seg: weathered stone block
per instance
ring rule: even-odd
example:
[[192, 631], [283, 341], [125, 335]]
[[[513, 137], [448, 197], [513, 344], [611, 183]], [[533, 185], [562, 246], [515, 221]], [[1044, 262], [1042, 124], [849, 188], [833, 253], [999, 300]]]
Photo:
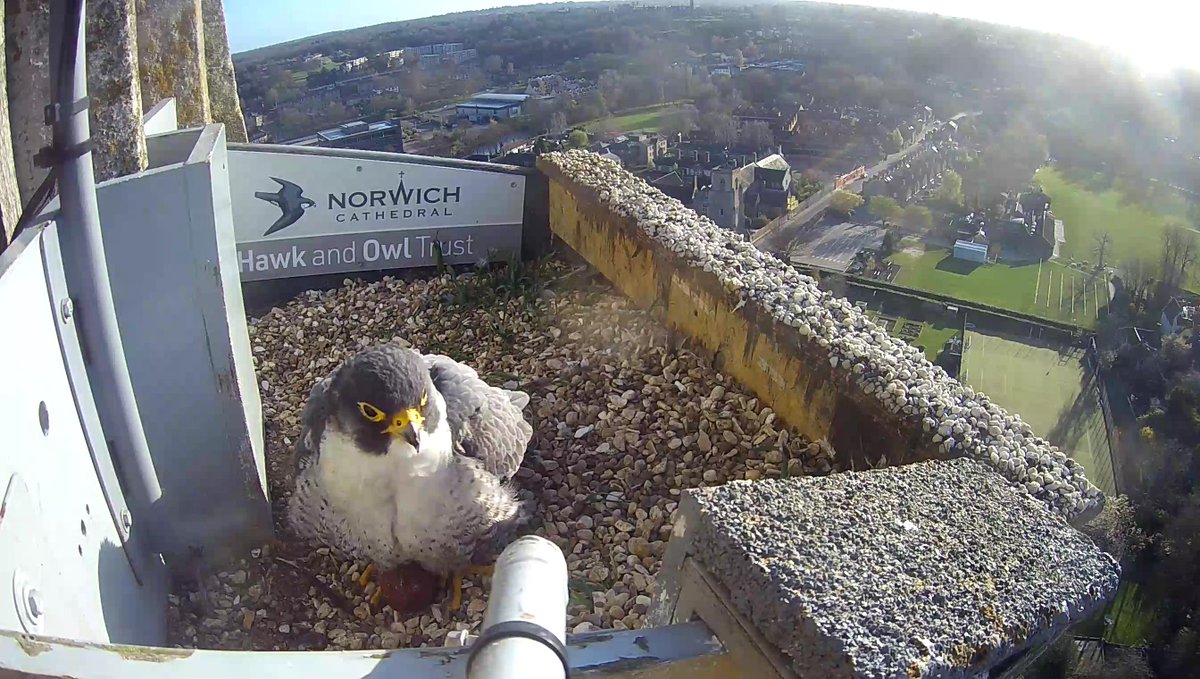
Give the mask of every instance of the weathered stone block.
[[96, 181], [102, 181], [139, 172], [147, 167], [146, 145], [142, 128], [142, 104], [138, 68], [138, 56], [134, 0], [90, 0], [87, 5], [88, 14], [86, 29], [91, 132], [95, 147], [92, 158]]
[[175, 96], [179, 122], [182, 127], [200, 126], [212, 120], [209, 102], [204, 29], [200, 0], [137, 0], [138, 63], [141, 81], [142, 109], [147, 110], [164, 98]]
[[1042, 503], [1013, 487], [977, 461], [959, 458], [870, 471], [772, 481], [741, 481], [714, 488], [690, 490], [683, 504], [689, 554], [726, 588], [733, 607], [788, 656], [799, 677], [973, 677], [1029, 647], [1040, 645], [1098, 609], [1115, 594], [1121, 570], [1114, 560]]
[[10, 129], [10, 121], [6, 77], [6, 60], [3, 25], [4, 7], [0, 4], [0, 246], [9, 242], [21, 210], [20, 195], [15, 170], [11, 135], [2, 132]]
[[213, 122], [223, 123], [226, 128], [226, 135], [229, 142], [248, 142], [246, 128], [240, 107], [234, 70], [228, 40], [222, 0], [201, 0], [204, 25], [205, 60], [207, 71], [207, 82], [209, 103]]
[[35, 165], [34, 156], [40, 149], [50, 144], [52, 130], [44, 124], [44, 107], [50, 102], [49, 57], [49, 3], [41, 0], [8, 0], [5, 4], [5, 27], [6, 75], [14, 168], [21, 204], [25, 203], [38, 187], [46, 175], [46, 170]]

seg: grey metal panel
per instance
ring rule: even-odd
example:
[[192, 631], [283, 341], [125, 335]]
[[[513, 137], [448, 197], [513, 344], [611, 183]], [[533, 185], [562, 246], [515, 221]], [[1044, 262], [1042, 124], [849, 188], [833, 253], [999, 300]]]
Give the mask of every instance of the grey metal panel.
[[178, 129], [177, 110], [175, 97], [167, 97], [162, 99], [143, 115], [143, 133], [148, 136], [173, 132]]
[[186, 162], [203, 132], [205, 128], [191, 128], [187, 129], [155, 135], [147, 138], [148, 169], [152, 170]]
[[7, 332], [0, 333], [0, 427], [5, 433], [4, 447], [0, 447], [0, 492], [4, 493], [0, 522], [0, 627], [19, 631], [32, 628], [42, 634], [71, 637], [82, 641], [160, 643], [165, 635], [165, 581], [147, 572], [146, 585], [139, 585], [122, 548], [122, 539], [95, 471], [76, 398], [90, 406], [93, 427], [96, 422], [90, 391], [74, 391], [68, 372], [70, 364], [60, 352], [60, 326], [72, 324], [71, 311], [52, 295], [46, 272], [57, 264], [43, 259], [42, 239], [53, 234], [52, 228], [29, 230], [0, 259], [0, 308], [4, 308]]
[[215, 559], [238, 553], [271, 537], [272, 525], [266, 491], [259, 394], [253, 376], [234, 253], [221, 125], [161, 137], [195, 138], [184, 162], [104, 183], [97, 189], [117, 316], [125, 342], [126, 356], [163, 495], [154, 512], [165, 528], [160, 546], [168, 562], [196, 546]]
[[215, 231], [217, 261], [221, 262], [218, 281], [224, 300], [227, 334], [231, 349], [241, 411], [250, 435], [252, 453], [264, 497], [269, 495], [266, 478], [265, 448], [261, 397], [254, 368], [239, 271], [237, 264], [238, 255], [233, 223], [232, 200], [230, 195], [228, 153], [226, 149], [224, 125], [210, 125], [192, 157], [199, 161], [201, 152], [207, 154], [212, 189], [211, 198], [212, 221]]
[[[31, 638], [0, 631], [0, 670], [21, 671], [37, 677], [76, 677], [84, 679], [210, 679], [214, 677], [254, 677], [258, 679], [346, 679], [362, 677], [440, 679], [464, 679], [468, 649], [409, 649], [390, 651], [312, 652], [241, 652], [101, 646], [62, 640]], [[696, 622], [668, 627], [634, 631], [596, 632], [568, 637], [567, 654], [572, 673], [594, 678], [632, 676], [648, 668], [667, 666], [671, 663], [723, 655], [724, 648], [703, 623]]]

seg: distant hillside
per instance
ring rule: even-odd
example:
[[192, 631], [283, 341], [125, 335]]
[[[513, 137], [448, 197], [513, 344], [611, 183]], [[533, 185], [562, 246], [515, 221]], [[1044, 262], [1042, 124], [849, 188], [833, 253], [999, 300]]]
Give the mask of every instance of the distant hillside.
[[[549, 11], [600, 4], [602, 2], [554, 2], [529, 5], [509, 6], [447, 14], [411, 20], [390, 22], [350, 29], [328, 32], [240, 52], [233, 55], [234, 62], [239, 65], [282, 60], [304, 53], [327, 51], [376, 42], [394, 33], [419, 31], [423, 29], [433, 29], [455, 23], [474, 20], [501, 14], [517, 12], [528, 13]], [[417, 45], [393, 45], [392, 49]], [[430, 42], [442, 42], [431, 38]]]

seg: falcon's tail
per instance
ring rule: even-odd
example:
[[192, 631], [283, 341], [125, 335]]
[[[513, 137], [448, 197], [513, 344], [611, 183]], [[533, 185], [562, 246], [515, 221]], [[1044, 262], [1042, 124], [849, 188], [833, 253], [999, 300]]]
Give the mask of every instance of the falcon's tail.
[[537, 500], [530, 496], [525, 498], [514, 498], [514, 511], [506, 518], [495, 523], [490, 529], [488, 538], [478, 543], [472, 557], [472, 562], [481, 565], [493, 563], [506, 546], [518, 538], [535, 532], [539, 526], [536, 521], [538, 514]]

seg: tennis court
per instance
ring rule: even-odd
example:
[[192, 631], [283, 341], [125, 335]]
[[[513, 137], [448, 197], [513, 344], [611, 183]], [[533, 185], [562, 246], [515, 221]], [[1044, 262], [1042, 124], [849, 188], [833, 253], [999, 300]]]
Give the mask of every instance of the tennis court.
[[1065, 346], [1057, 346], [1034, 337], [1026, 340], [968, 331], [960, 379], [974, 388], [982, 391], [1008, 411], [1018, 413], [1034, 430], [1083, 465], [1090, 481], [1107, 494], [1114, 493], [1114, 476], [1104, 421], [1097, 398], [1095, 377], [1086, 366], [1084, 349]]

